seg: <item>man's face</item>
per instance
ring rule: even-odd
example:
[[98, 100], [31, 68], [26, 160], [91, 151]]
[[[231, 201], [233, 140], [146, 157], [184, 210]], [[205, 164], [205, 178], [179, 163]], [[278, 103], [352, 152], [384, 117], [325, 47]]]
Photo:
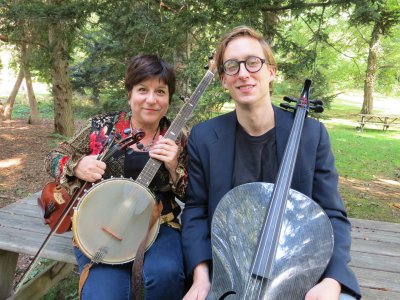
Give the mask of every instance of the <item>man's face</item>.
[[[275, 70], [273, 67], [269, 67], [268, 62], [264, 63], [259, 71], [252, 73], [247, 70], [244, 63], [240, 63], [240, 68], [238, 73], [234, 75], [228, 75], [224, 73], [221, 78], [223, 87], [227, 89], [237, 105], [242, 106], [254, 105], [266, 101], [270, 101], [270, 96], [269, 83], [275, 79]], [[256, 39], [246, 36], [240, 36], [229, 42], [224, 53], [223, 58], [224, 63], [229, 60], [246, 61], [249, 57], [254, 56], [265, 60], [264, 50]]]

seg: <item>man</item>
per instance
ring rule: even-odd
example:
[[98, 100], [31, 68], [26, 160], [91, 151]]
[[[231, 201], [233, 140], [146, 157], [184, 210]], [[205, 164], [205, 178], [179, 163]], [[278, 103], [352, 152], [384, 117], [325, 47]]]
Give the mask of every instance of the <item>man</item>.
[[[235, 111], [199, 124], [192, 129], [188, 145], [189, 162], [188, 166], [189, 182], [186, 193], [186, 202], [182, 217], [183, 231], [182, 241], [186, 267], [189, 275], [193, 275], [193, 284], [183, 300], [205, 299], [211, 287], [210, 278], [211, 259], [210, 224], [216, 207], [221, 198], [234, 187], [248, 182], [274, 182], [293, 122], [292, 114], [273, 106], [270, 97], [276, 72], [276, 65], [271, 49], [260, 34], [248, 27], [242, 26], [234, 29], [221, 40], [215, 58], [222, 86], [228, 90], [235, 103]], [[301, 183], [293, 180], [291, 188], [300, 192], [317, 202], [326, 212], [331, 221], [334, 232], [334, 248], [332, 257], [319, 283], [307, 293], [305, 300], [352, 299], [361, 297], [357, 281], [353, 273], [347, 265], [350, 260], [350, 224], [347, 218], [344, 206], [337, 189], [338, 179], [328, 135], [324, 126], [315, 120], [307, 118], [304, 126], [311, 130], [303, 133], [302, 139], [308, 141], [300, 145], [295, 171], [303, 176]]]

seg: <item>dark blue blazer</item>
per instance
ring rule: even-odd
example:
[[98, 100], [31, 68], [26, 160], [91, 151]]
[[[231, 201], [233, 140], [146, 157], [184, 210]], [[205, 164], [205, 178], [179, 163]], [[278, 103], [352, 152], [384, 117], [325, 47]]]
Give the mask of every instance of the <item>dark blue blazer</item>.
[[[210, 235], [211, 220], [216, 207], [221, 198], [232, 188], [232, 179], [234, 160], [235, 136], [237, 120], [235, 111], [229, 113], [201, 123], [193, 127], [190, 134], [187, 148], [189, 157], [188, 169], [189, 181], [185, 198], [185, 207], [182, 214], [182, 241], [186, 267], [188, 274], [192, 273], [194, 267], [198, 264], [212, 259]], [[334, 250], [333, 255], [323, 277], [334, 278], [359, 298], [360, 293], [357, 281], [354, 274], [349, 268], [351, 239], [350, 234], [351, 226], [347, 218], [343, 202], [338, 192], [338, 175], [334, 165], [334, 158], [332, 153], [328, 134], [323, 124], [311, 118], [306, 118], [304, 125], [291, 187], [316, 201], [325, 211], [331, 220], [334, 231]], [[274, 106], [276, 135], [276, 143], [278, 158], [280, 164], [293, 122], [293, 114]]]

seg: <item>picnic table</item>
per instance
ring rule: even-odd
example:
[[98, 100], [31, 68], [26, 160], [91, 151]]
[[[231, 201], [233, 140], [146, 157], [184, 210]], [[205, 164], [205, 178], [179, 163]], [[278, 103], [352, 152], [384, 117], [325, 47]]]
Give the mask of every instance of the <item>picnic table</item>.
[[386, 132], [389, 127], [389, 126], [396, 125], [400, 124], [400, 115], [393, 115], [373, 114], [359, 114], [360, 119], [359, 121], [360, 127], [359, 127], [362, 132], [364, 127], [367, 123], [376, 124], [380, 124], [383, 126], [382, 130]]
[[[350, 265], [358, 278], [364, 300], [400, 300], [400, 224], [385, 222], [357, 219], [350, 219], [352, 226], [352, 243], [351, 252], [352, 260]], [[8, 299], [12, 291], [12, 287], [17, 265], [17, 259], [20, 254], [35, 255], [50, 230], [43, 222], [36, 204], [36, 200], [41, 193], [37, 193], [11, 204], [0, 209], [0, 300]], [[42, 257], [55, 261], [49, 267], [27, 283], [13, 299], [19, 300], [26, 299], [33, 300], [38, 299], [47, 293], [49, 289], [70, 273], [74, 269], [75, 261], [72, 249], [71, 232], [53, 237], [44, 251]]]

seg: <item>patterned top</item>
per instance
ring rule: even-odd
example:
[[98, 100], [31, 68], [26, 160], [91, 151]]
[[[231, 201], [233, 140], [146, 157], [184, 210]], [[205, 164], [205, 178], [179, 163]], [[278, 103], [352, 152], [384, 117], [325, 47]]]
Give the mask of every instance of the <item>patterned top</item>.
[[[119, 134], [122, 140], [128, 136], [123, 131], [130, 128], [130, 120], [131, 116], [130, 112], [114, 112], [96, 116], [90, 119], [88, 123], [69, 140], [62, 143], [48, 154], [45, 160], [45, 167], [47, 172], [72, 195], [76, 189], [80, 188], [83, 182], [73, 175], [73, 170], [81, 158], [88, 155], [95, 155], [99, 154], [111, 131], [115, 129], [115, 134]], [[176, 201], [176, 197], [182, 200], [187, 183], [186, 162], [187, 158], [186, 147], [187, 138], [186, 134], [182, 132], [177, 139], [176, 142], [182, 150], [178, 161], [177, 172], [179, 176], [176, 184], [173, 184], [168, 171], [162, 164], [148, 188], [154, 193], [155, 197], [163, 202], [163, 210], [161, 214], [161, 224], [165, 223], [171, 227], [180, 229], [180, 224], [177, 218], [181, 211], [180, 207]], [[118, 151], [110, 160], [106, 162], [107, 166], [103, 178], [120, 177], [124, 176], [124, 164], [126, 153], [125, 151]], [[164, 135], [171, 123], [165, 116], [160, 121], [160, 134]]]

